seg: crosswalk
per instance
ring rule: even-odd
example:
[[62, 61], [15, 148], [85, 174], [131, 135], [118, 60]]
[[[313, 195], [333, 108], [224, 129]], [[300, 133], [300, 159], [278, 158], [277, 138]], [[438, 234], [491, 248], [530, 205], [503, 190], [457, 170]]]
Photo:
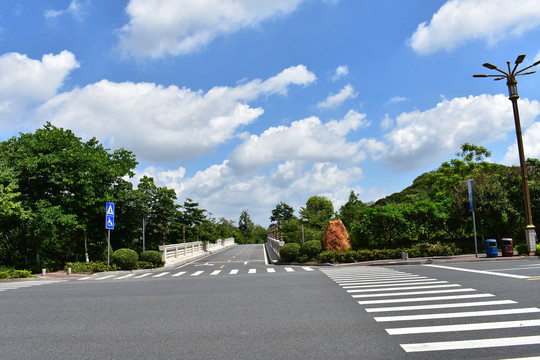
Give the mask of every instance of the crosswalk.
[[222, 269], [200, 270], [189, 272], [184, 270], [151, 272], [122, 274], [111, 274], [107, 275], [101, 274], [97, 276], [88, 276], [77, 279], [77, 281], [84, 281], [93, 280], [97, 281], [108, 280], [122, 280], [139, 279], [147, 277], [155, 278], [168, 277], [197, 277], [203, 275], [208, 275], [214, 277], [220, 275], [238, 275], [244, 273], [251, 275], [260, 274], [292, 273], [298, 271], [298, 270], [307, 272], [316, 271], [312, 267], [306, 266], [299, 267], [285, 267], [281, 268], [273, 267], [268, 267], [261, 269], [254, 268], [236, 269], [238, 268], [226, 270]]
[[[398, 339], [400, 347], [407, 353], [426, 353], [470, 349], [482, 349], [487, 352], [491, 348], [540, 345], [540, 309], [536, 307], [522, 306], [512, 299], [497, 299], [495, 295], [433, 278], [381, 267], [358, 267], [354, 268], [322, 268], [321, 270], [355, 299], [374, 320], [384, 326], [387, 334]], [[513, 335], [519, 329], [519, 336], [502, 336], [500, 332], [493, 336], [493, 330], [507, 329], [506, 335]]]
[[0, 292], [4, 292], [5, 291], [31, 287], [36, 286], [61, 282], [67, 281], [65, 280], [30, 280], [28, 281], [19, 281], [0, 283]]

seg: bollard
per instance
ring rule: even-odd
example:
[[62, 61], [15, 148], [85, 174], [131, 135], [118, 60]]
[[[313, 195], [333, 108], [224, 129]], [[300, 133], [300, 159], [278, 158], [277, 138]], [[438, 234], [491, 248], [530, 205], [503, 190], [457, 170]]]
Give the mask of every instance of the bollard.
[[408, 260], [409, 258], [408, 253], [406, 252], [402, 252], [401, 256], [402, 260]]
[[45, 276], [46, 274], [46, 269], [44, 268], [42, 268], [42, 276]]
[[71, 275], [71, 267], [68, 267], [67, 271], [67, 275]]

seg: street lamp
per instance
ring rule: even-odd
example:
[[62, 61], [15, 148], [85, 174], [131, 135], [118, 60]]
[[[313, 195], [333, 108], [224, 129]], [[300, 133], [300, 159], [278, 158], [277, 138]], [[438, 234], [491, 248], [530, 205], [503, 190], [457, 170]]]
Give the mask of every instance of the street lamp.
[[536, 235], [535, 226], [533, 225], [531, 208], [525, 159], [523, 147], [522, 137], [517, 100], [519, 97], [517, 89], [517, 84], [516, 77], [518, 76], [531, 74], [537, 71], [523, 72], [540, 64], [540, 60], [531, 65], [516, 72], [518, 65], [522, 63], [526, 55], [522, 54], [517, 57], [514, 68], [511, 69], [510, 61], [507, 60], [508, 72], [501, 70], [494, 65], [489, 63], [484, 63], [483, 66], [491, 70], [495, 70], [503, 75], [484, 75], [486, 74], [473, 75], [473, 77], [493, 77], [497, 80], [506, 79], [509, 93], [509, 98], [512, 102], [517, 140], [520, 163], [525, 206], [527, 221], [527, 225], [525, 230], [528, 247], [529, 255], [536, 255]]

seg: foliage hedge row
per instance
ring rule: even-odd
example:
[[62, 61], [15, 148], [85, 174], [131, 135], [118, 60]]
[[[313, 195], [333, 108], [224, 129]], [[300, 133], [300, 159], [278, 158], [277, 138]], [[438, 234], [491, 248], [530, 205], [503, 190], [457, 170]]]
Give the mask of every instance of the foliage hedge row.
[[147, 251], [139, 257], [134, 250], [126, 249], [119, 249], [112, 254], [111, 259], [111, 265], [107, 266], [106, 262], [99, 261], [95, 262], [68, 262], [65, 266], [64, 271], [71, 267], [71, 271], [75, 273], [90, 273], [121, 270], [142, 269], [149, 269], [158, 268], [164, 265], [160, 252], [156, 251]]
[[0, 268], [0, 279], [8, 279], [23, 278], [27, 278], [34, 277], [34, 275], [32, 275], [31, 271], [27, 270], [17, 270], [10, 268]]
[[320, 262], [327, 263], [345, 263], [387, 259], [400, 259], [402, 252], [407, 252], [410, 258], [418, 257], [447, 256], [458, 255], [462, 253], [461, 249], [450, 246], [431, 246], [433, 247], [411, 248], [373, 250], [347, 250], [343, 251], [333, 250], [321, 252], [317, 257]]

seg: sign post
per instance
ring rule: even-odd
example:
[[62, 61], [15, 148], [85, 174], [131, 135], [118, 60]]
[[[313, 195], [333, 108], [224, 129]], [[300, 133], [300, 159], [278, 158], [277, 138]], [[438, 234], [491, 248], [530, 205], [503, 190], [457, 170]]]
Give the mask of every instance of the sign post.
[[474, 191], [473, 179], [468, 179], [468, 191], [469, 199], [470, 209], [472, 213], [473, 223], [474, 234], [475, 252], [475, 256], [478, 257], [478, 253], [477, 238], [476, 230], [475, 217], [474, 194], [473, 189]]
[[114, 220], [115, 208], [115, 204], [110, 202], [106, 202], [106, 217], [105, 222], [106, 228], [108, 231], [108, 249], [107, 254], [108, 252], [108, 259], [107, 266], [109, 269], [110, 263], [110, 230], [114, 229]]

